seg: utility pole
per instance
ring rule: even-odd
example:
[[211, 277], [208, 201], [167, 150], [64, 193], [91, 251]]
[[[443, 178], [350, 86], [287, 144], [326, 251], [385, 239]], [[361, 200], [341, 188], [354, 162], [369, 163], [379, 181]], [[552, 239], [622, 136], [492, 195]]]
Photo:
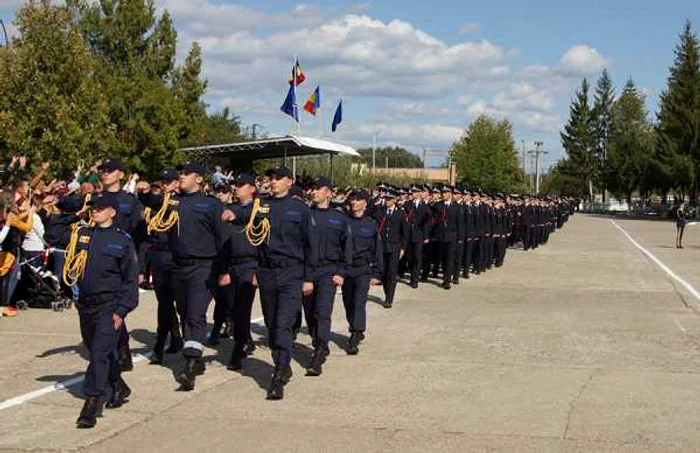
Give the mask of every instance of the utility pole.
[[528, 152], [531, 156], [534, 156], [535, 173], [534, 178], [535, 176], [535, 194], [540, 194], [540, 156], [544, 154], [548, 154], [548, 151], [541, 149], [543, 145], [543, 141], [535, 141], [535, 149]]
[[522, 144], [522, 165], [523, 173], [526, 174], [526, 157], [525, 140], [521, 140]]
[[372, 155], [372, 170], [375, 171], [376, 169], [376, 142], [378, 135], [382, 132], [380, 131], [375, 129], [374, 133], [373, 134]]

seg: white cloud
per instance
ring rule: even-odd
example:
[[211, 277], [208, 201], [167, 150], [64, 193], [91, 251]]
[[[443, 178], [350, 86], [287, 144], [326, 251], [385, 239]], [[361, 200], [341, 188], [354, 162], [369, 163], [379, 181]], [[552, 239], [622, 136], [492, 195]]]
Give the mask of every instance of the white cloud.
[[568, 49], [562, 56], [560, 60], [561, 65], [564, 70], [572, 72], [581, 75], [597, 73], [606, 67], [612, 64], [612, 60], [604, 57], [595, 49], [583, 44], [579, 44]]
[[478, 29], [478, 24], [474, 23], [468, 23], [463, 25], [462, 25], [459, 30], [459, 34], [470, 34], [476, 32]]
[[463, 134], [463, 128], [455, 126], [440, 124], [425, 124], [417, 126], [411, 124], [397, 123], [375, 123], [360, 125], [353, 131], [357, 138], [365, 138], [370, 139], [377, 130], [382, 142], [390, 142], [414, 149], [432, 146], [432, 144], [441, 143], [446, 149]]

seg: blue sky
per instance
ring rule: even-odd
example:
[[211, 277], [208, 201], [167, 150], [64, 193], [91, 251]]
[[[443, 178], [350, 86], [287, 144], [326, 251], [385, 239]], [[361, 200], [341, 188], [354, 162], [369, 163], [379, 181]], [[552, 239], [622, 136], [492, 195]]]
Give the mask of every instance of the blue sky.
[[[542, 140], [550, 153], [545, 159], [545, 167], [559, 159], [562, 152], [558, 132], [567, 118], [569, 101], [584, 75], [594, 82], [603, 66], [610, 70], [618, 90], [630, 75], [645, 92], [651, 116], [655, 109], [659, 93], [663, 90], [679, 34], [686, 19], [693, 21], [695, 30], [700, 30], [700, 10], [690, 1], [619, 0], [578, 2], [560, 1], [507, 1], [475, 2], [447, 0], [428, 2], [385, 1], [349, 2], [334, 0], [303, 3], [284, 0], [246, 1], [202, 0], [155, 0], [160, 9], [167, 8], [174, 17], [180, 36], [180, 58], [193, 40], [201, 43], [204, 50], [204, 70], [210, 86], [206, 99], [213, 111], [228, 106], [247, 124], [259, 123], [270, 135], [290, 133], [290, 121], [278, 110], [286, 92], [285, 81], [296, 52], [308, 79], [299, 89], [300, 105], [317, 84], [321, 84], [324, 133], [327, 137], [359, 147], [369, 145], [376, 131], [379, 145], [401, 145], [419, 153], [421, 149], [447, 149], [476, 116], [483, 113], [512, 121], [516, 142], [530, 148], [535, 140]], [[344, 122], [337, 133], [330, 135], [330, 121], [339, 97], [344, 99]], [[0, 18], [11, 20], [21, 0], [0, 0]], [[317, 123], [302, 111], [302, 134], [318, 135]]]

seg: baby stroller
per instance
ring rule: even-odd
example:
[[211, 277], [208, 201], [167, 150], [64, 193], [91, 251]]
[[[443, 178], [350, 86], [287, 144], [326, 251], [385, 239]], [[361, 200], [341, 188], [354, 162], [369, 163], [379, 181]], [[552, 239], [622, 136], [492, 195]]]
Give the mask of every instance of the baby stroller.
[[62, 294], [59, 278], [46, 268], [45, 263], [45, 254], [28, 259], [23, 256], [20, 262], [21, 272], [21, 278], [15, 294], [16, 305], [19, 309], [34, 308], [50, 308], [55, 311], [61, 311], [72, 307], [73, 301]]

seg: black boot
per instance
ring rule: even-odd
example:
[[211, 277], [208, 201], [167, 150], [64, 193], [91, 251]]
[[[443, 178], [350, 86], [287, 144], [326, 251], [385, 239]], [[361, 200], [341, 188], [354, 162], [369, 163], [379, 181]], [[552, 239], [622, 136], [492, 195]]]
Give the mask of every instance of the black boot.
[[359, 346], [361, 342], [364, 338], [364, 335], [360, 332], [352, 332], [350, 337], [348, 341], [347, 350], [347, 355], [357, 355], [359, 352]]
[[248, 356], [252, 355], [256, 349], [256, 347], [251, 337], [249, 339], [244, 348], [244, 353]]
[[325, 362], [329, 352], [327, 348], [316, 348], [313, 353], [310, 364], [307, 368], [307, 376], [318, 376], [322, 374], [322, 366]]
[[181, 385], [180, 390], [185, 391], [190, 391], [194, 389], [196, 376], [204, 374], [206, 368], [204, 363], [201, 358], [187, 358], [184, 368], [180, 371], [175, 373], [175, 380]]
[[80, 415], [76, 422], [76, 427], [80, 429], [85, 429], [94, 427], [97, 422], [96, 418], [101, 415], [102, 409], [102, 402], [100, 397], [87, 397], [82, 408]]
[[447, 290], [451, 289], [451, 285], [449, 281], [444, 281], [442, 285], [442, 288], [446, 290]]
[[284, 396], [284, 386], [288, 383], [292, 376], [292, 371], [291, 366], [287, 365], [286, 367], [276, 367], [273, 373], [269, 390], [267, 396], [267, 400], [281, 400]]
[[452, 284], [457, 285], [459, 285], [459, 278], [458, 276], [454, 276], [452, 280]]
[[158, 337], [153, 349], [150, 361], [150, 364], [159, 365], [163, 363], [164, 357], [164, 351], [167, 334], [158, 333]]
[[117, 381], [112, 384], [113, 389], [111, 399], [106, 403], [105, 407], [109, 409], [117, 408], [121, 407], [124, 403], [128, 401], [127, 398], [131, 395], [131, 390], [123, 379], [120, 376]]
[[217, 346], [220, 342], [222, 324], [219, 322], [215, 322], [213, 326], [213, 328], [209, 337], [207, 340], [207, 345], [212, 346]]
[[174, 354], [183, 350], [184, 344], [182, 337], [180, 334], [179, 327], [175, 326], [171, 331], [170, 336], [170, 345], [165, 351], [166, 354]]
[[121, 372], [128, 372], [133, 370], [133, 361], [131, 352], [128, 343], [127, 344], [119, 347], [118, 354], [118, 362]]
[[240, 370], [242, 367], [242, 362], [244, 357], [246, 357], [246, 354], [243, 348], [239, 344], [235, 344], [232, 352], [231, 357], [227, 366], [227, 369], [233, 371]]

